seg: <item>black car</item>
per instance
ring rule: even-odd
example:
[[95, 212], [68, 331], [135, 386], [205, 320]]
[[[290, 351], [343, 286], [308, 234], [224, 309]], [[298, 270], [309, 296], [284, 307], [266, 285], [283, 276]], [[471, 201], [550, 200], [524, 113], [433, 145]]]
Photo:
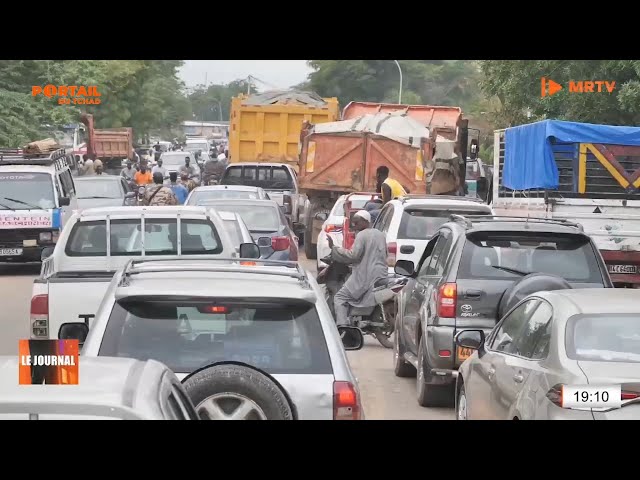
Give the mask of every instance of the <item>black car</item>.
[[[555, 220], [484, 216], [452, 216], [452, 220], [442, 226], [429, 242], [417, 266], [410, 261], [398, 260], [395, 272], [410, 275], [411, 279], [397, 299], [397, 319], [394, 352], [394, 373], [401, 378], [417, 375], [417, 400], [421, 406], [448, 406], [454, 402], [457, 370], [461, 363], [472, 354], [472, 350], [455, 347], [454, 338], [460, 330], [481, 329], [488, 334], [497, 322], [518, 299], [517, 285], [541, 284], [535, 277], [553, 284], [564, 283], [563, 287], [544, 287], [539, 289], [613, 287], [604, 262], [593, 240], [576, 224]], [[535, 293], [528, 290], [519, 294]]]

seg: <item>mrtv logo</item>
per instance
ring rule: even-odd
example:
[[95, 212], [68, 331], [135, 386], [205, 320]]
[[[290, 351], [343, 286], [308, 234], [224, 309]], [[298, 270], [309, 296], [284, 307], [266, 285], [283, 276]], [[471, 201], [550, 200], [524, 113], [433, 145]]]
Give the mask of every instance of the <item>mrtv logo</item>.
[[44, 384], [67, 385], [77, 385], [79, 378], [79, 369], [78, 365], [79, 353], [79, 340], [19, 340], [19, 385], [39, 385]]
[[[615, 90], [616, 82], [612, 81], [596, 80], [598, 81], [572, 81], [569, 82], [569, 93], [611, 93]], [[541, 80], [541, 97], [550, 96], [554, 95], [563, 89], [562, 85], [548, 78], [542, 77]]]

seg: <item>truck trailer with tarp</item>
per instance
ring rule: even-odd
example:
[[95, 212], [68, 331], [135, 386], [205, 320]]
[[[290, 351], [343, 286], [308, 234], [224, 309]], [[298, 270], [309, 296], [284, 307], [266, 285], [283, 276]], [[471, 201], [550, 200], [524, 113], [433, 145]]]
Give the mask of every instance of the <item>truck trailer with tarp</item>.
[[496, 214], [501, 215], [563, 219], [579, 224], [595, 241], [606, 263], [613, 282], [618, 287], [640, 288], [640, 127], [600, 125], [552, 120], [543, 121], [496, 131], [494, 142], [494, 169], [492, 181], [491, 201]]

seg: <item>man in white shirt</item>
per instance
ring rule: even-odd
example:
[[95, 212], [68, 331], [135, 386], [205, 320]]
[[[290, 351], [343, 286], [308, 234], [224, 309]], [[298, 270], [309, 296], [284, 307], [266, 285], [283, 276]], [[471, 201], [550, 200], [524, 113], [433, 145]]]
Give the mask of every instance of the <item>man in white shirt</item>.
[[164, 160], [160, 159], [157, 161], [157, 165], [153, 167], [152, 171], [152, 175], [158, 172], [162, 174], [163, 178], [167, 177], [168, 174], [166, 168], [162, 166]]

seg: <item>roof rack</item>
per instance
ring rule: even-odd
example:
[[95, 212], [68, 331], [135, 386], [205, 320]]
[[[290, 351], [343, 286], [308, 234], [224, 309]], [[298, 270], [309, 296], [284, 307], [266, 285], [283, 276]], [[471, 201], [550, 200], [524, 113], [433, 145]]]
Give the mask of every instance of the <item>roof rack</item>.
[[[305, 288], [310, 288], [307, 275], [298, 262], [243, 258], [213, 258], [209, 255], [194, 255], [192, 256], [173, 256], [169, 258], [137, 259], [132, 259], [127, 262], [124, 268], [122, 277], [118, 286], [124, 286], [130, 276], [143, 273], [159, 273], [180, 271], [181, 272], [207, 272], [254, 273], [258, 274], [289, 277], [299, 280]], [[160, 265], [142, 269], [135, 267], [148, 263], [159, 264], [178, 261], [187, 264], [192, 261], [214, 263], [207, 265], [172, 265]], [[288, 267], [291, 271], [284, 270], [264, 269], [263, 266]], [[226, 263], [226, 265], [215, 265], [215, 263]], [[241, 266], [242, 261], [250, 264]]]
[[21, 149], [0, 149], [0, 165], [39, 165], [48, 166], [53, 164], [62, 159], [63, 161], [67, 154], [65, 148], [61, 148], [50, 152], [35, 154], [26, 153]]
[[497, 215], [465, 215], [453, 214], [449, 216], [451, 221], [464, 223], [467, 228], [472, 227], [473, 223], [496, 221], [514, 222], [548, 224], [554, 224], [577, 228], [581, 231], [585, 231], [582, 225], [565, 219], [552, 219], [533, 217], [503, 216]]
[[462, 196], [439, 195], [421, 194], [408, 194], [398, 198], [402, 203], [404, 203], [409, 200], [418, 199], [448, 200], [469, 201], [469, 202], [478, 203], [484, 204], [485, 203], [482, 199], [478, 198]]

